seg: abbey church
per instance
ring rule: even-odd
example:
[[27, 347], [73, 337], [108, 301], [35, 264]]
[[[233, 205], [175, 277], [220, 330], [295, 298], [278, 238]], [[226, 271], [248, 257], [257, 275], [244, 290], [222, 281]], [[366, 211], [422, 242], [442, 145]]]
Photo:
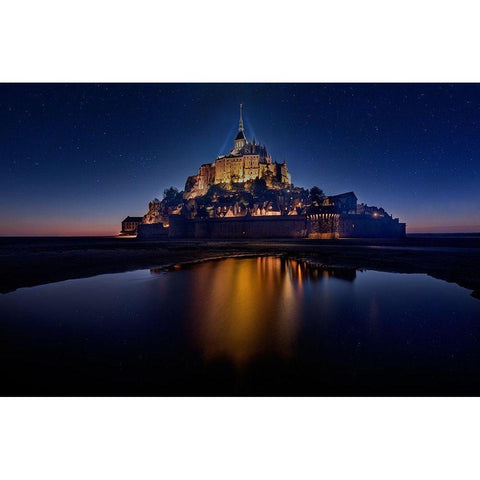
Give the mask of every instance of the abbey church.
[[229, 154], [218, 156], [214, 162], [201, 165], [197, 175], [192, 176], [187, 179], [185, 190], [185, 198], [189, 199], [204, 195], [207, 193], [209, 187], [214, 184], [228, 185], [235, 184], [240, 184], [257, 179], [264, 179], [268, 188], [283, 188], [291, 185], [291, 177], [286, 162], [278, 163], [273, 161], [265, 146], [258, 143], [253, 138], [252, 142], [248, 142], [244, 130], [242, 112], [242, 105], [240, 105], [240, 115], [238, 131], [234, 141], [234, 147]]

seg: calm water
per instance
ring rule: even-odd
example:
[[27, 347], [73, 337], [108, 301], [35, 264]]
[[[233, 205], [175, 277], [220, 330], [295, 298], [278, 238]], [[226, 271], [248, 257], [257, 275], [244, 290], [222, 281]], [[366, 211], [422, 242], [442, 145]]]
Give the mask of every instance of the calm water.
[[338, 269], [319, 269], [300, 262], [273, 257], [213, 261], [167, 271], [142, 270], [128, 273], [105, 275], [22, 289], [0, 296], [0, 393], [6, 395], [368, 395], [480, 394], [480, 301], [471, 297], [468, 290], [427, 276]]

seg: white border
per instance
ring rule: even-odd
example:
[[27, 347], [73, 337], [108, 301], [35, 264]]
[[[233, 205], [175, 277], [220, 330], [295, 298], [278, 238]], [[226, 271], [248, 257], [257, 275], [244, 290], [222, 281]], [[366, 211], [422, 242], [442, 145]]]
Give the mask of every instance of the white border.
[[246, 399], [204, 398], [133, 399], [129, 398], [97, 399], [12, 399], [2, 400], [0, 444], [1, 456], [0, 475], [8, 480], [25, 479], [154, 479], [165, 478], [170, 480], [190, 478], [231, 480], [258, 479], [387, 479], [391, 480], [424, 479], [478, 478], [477, 436], [480, 426], [479, 416], [470, 414], [478, 409], [477, 399], [421, 399], [275, 398]]
[[242, 0], [228, 3], [222, 0], [160, 2], [139, 0], [135, 2], [87, 0], [75, 3], [56, 0], [32, 1], [18, 0], [2, 6], [0, 36], [2, 48], [0, 77], [1, 81], [168, 82], [310, 82], [479, 81], [478, 42], [478, 19], [475, 2], [460, 0], [456, 2], [409, 0], [394, 2], [374, 0], [330, 2], [309, 1], [277, 2]]
[[[475, 2], [365, 1], [320, 2], [316, 1], [278, 2], [243, 1], [163, 2], [157, 1], [15, 1], [0, 7], [1, 82], [75, 81], [174, 82], [306, 82], [479, 81], [478, 15]], [[28, 399], [3, 398], [0, 402], [0, 477], [7, 479], [167, 479], [188, 478], [231, 479], [336, 478], [375, 479], [478, 478], [477, 443], [479, 424], [477, 399], [128, 399]]]

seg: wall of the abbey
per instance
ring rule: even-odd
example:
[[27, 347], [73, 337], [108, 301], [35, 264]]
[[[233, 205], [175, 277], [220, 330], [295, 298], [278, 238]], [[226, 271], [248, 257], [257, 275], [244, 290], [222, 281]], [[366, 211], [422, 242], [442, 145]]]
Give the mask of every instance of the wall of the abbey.
[[[214, 165], [215, 172], [214, 177], [214, 183], [229, 183], [230, 181], [239, 182], [244, 182], [264, 177], [277, 179], [285, 184], [291, 184], [291, 178], [286, 164], [279, 164], [272, 162], [270, 156], [263, 159], [258, 155], [246, 155], [235, 157], [228, 157], [218, 158]], [[203, 183], [198, 184], [202, 188]]]
[[255, 180], [259, 175], [259, 171], [260, 155], [246, 155], [242, 158], [244, 158], [244, 181]]
[[218, 158], [215, 163], [215, 183], [225, 183], [229, 182], [230, 176], [230, 164], [227, 158]]
[[291, 178], [286, 163], [280, 164], [272, 161], [270, 155], [265, 155], [261, 153], [248, 153], [241, 155], [231, 155], [217, 158], [214, 163], [204, 164], [199, 168], [197, 175], [192, 176], [187, 179], [184, 198], [190, 199], [207, 193], [209, 186], [216, 184], [228, 184], [232, 182], [242, 183], [260, 178], [265, 178], [268, 187], [274, 187], [274, 182], [280, 182], [285, 185], [291, 185]]
[[243, 181], [244, 173], [244, 164], [243, 157], [233, 157], [235, 158], [228, 159], [228, 160], [230, 164], [230, 180], [231, 180], [235, 182], [239, 182]]
[[214, 164], [205, 164], [200, 167], [198, 175], [197, 186], [199, 190], [206, 191], [209, 185], [215, 183], [216, 168]]
[[[215, 179], [214, 183], [228, 183], [231, 181], [241, 182], [245, 181], [245, 164], [243, 155], [238, 157], [226, 157], [217, 159], [215, 163]], [[248, 168], [249, 175], [257, 174], [252, 178], [256, 178], [258, 174], [258, 167], [254, 173], [253, 168]]]

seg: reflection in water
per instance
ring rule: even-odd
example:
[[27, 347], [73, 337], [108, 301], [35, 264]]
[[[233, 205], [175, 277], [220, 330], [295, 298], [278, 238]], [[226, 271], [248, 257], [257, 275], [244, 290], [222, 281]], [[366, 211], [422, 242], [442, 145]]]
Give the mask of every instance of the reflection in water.
[[178, 265], [170, 270], [147, 270], [99, 276], [22, 289], [0, 296], [0, 395], [113, 395], [331, 395], [480, 394], [480, 302], [472, 298], [469, 291], [427, 276], [316, 267], [306, 262], [275, 257], [251, 257], [219, 260], [188, 266]]
[[189, 297], [189, 315], [193, 324], [191, 330], [194, 342], [201, 351], [205, 359], [228, 358], [239, 368], [248, 362], [259, 356], [273, 354], [286, 358], [291, 357], [295, 351], [298, 330], [304, 304], [303, 288], [306, 281], [323, 281], [331, 277], [353, 281], [356, 275], [355, 270], [324, 268], [313, 266], [307, 262], [277, 257], [259, 257], [242, 260], [230, 259], [219, 262], [208, 262], [199, 269], [191, 269], [192, 278], [191, 289], [188, 293]]

